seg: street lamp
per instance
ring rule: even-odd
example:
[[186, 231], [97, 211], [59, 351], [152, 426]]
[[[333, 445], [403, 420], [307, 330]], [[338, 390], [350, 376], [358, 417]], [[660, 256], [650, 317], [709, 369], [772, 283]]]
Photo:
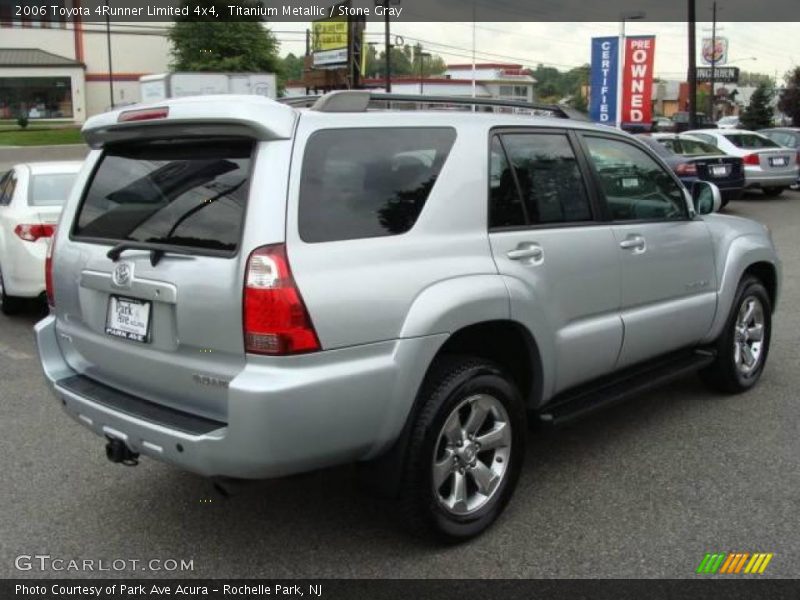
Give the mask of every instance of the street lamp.
[[757, 57], [744, 57], [746, 58], [741, 58], [729, 61], [726, 62], [726, 65], [747, 61], [758, 61]]
[[622, 121], [622, 96], [624, 67], [625, 23], [629, 21], [643, 20], [646, 16], [645, 11], [625, 11], [620, 14], [620, 26], [618, 56], [617, 77], [617, 99], [616, 122], [616, 127], [621, 129]]

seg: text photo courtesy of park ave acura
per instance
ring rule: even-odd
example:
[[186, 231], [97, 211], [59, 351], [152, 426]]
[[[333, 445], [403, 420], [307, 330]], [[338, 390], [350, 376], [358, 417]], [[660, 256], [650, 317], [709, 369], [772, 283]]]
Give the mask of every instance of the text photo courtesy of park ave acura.
[[611, 0], [607, 3], [476, 0], [215, 1], [65, 0], [38, 3], [0, 0], [0, 446], [3, 458], [0, 523], [0, 598], [308, 597], [347, 598], [642, 598], [796, 598], [800, 590], [798, 350], [800, 335], [800, 53], [791, 51], [800, 29], [793, 1], [756, 7], [732, 0]]

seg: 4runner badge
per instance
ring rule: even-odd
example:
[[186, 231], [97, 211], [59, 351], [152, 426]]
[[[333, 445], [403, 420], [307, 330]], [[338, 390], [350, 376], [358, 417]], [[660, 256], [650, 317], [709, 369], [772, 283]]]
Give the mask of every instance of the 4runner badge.
[[131, 286], [133, 275], [133, 265], [130, 263], [119, 263], [114, 269], [112, 273], [112, 281], [115, 286], [127, 288]]

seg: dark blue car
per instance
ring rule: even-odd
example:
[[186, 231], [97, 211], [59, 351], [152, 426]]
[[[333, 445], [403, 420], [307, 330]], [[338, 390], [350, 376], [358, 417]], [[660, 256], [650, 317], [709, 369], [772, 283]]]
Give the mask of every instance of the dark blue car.
[[710, 181], [717, 185], [721, 193], [723, 207], [731, 200], [740, 198], [745, 185], [744, 167], [742, 159], [728, 155], [715, 146], [688, 135], [665, 133], [635, 136], [641, 141], [652, 148], [675, 172], [687, 188], [691, 189], [692, 183], [698, 180]]

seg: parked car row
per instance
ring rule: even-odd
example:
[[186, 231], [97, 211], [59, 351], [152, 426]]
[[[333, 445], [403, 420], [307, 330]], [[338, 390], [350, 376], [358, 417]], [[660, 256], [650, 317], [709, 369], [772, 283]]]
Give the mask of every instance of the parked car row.
[[726, 155], [716, 147], [688, 135], [667, 133], [649, 135], [639, 135], [639, 139], [655, 151], [667, 163], [686, 186], [690, 189], [695, 181], [702, 180], [714, 182], [719, 188], [722, 196], [722, 207], [730, 201], [740, 197], [745, 186], [745, 176], [742, 158]]
[[777, 196], [785, 189], [797, 183], [800, 158], [796, 149], [781, 146], [770, 138], [757, 132], [739, 129], [727, 129], [723, 130], [696, 130], [688, 132], [692, 136], [717, 147], [726, 154], [743, 158], [745, 173], [745, 187], [760, 189], [768, 196]]

